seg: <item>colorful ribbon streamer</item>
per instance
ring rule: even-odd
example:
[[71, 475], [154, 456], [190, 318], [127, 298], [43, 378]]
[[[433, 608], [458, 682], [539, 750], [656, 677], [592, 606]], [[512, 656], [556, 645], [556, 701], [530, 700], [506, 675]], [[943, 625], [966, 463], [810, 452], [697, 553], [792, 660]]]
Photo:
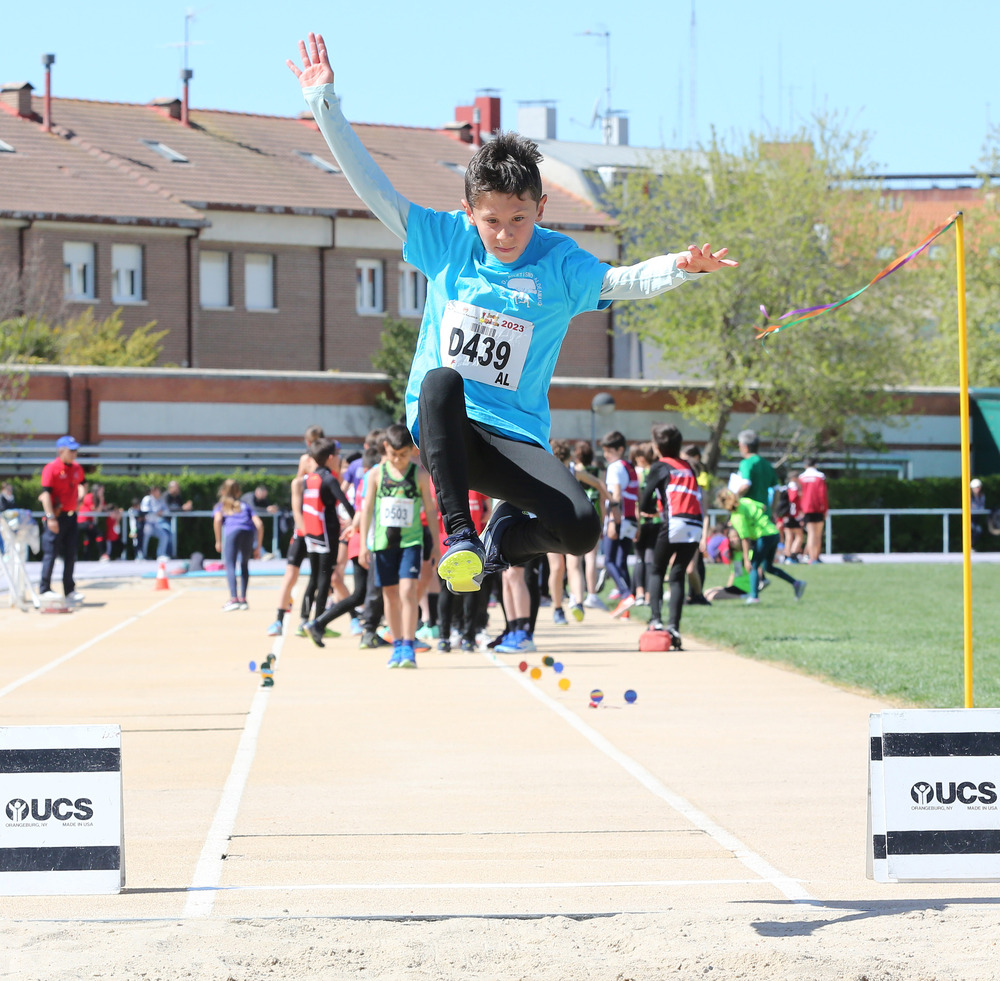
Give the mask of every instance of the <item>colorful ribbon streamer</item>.
[[[958, 213], [954, 213], [947, 221], [936, 228], [930, 233], [911, 251], [899, 257], [882, 270], [865, 286], [834, 303], [792, 310], [778, 318], [776, 322], [764, 328], [758, 328], [757, 340], [761, 340], [770, 334], [779, 332], [827, 311], [836, 309], [850, 302], [874, 284], [900, 268], [926, 249], [939, 236], [949, 229], [958, 218]], [[760, 308], [765, 319], [769, 319], [766, 309], [762, 304]], [[789, 318], [795, 318], [784, 324], [779, 322]]]

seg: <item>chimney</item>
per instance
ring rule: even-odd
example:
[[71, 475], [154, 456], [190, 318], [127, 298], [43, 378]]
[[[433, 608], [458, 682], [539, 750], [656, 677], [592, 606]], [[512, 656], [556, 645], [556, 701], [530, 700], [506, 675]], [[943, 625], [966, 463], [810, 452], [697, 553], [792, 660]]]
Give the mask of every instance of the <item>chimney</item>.
[[517, 119], [517, 129], [520, 134], [534, 140], [543, 139], [552, 140], [556, 139], [556, 109], [553, 100], [527, 100], [518, 102]]
[[13, 113], [24, 118], [34, 118], [31, 96], [34, 87], [28, 82], [10, 82], [3, 84], [0, 88], [0, 102]]
[[185, 126], [190, 126], [189, 119], [189, 84], [190, 80], [193, 76], [193, 70], [186, 68], [180, 70], [180, 77], [182, 81], [182, 99], [180, 109], [180, 123]]
[[456, 122], [469, 124], [473, 129], [473, 141], [478, 145], [484, 136], [488, 137], [500, 131], [501, 107], [500, 98], [492, 94], [498, 90], [492, 89], [484, 89], [476, 98], [472, 106], [458, 106], [455, 110], [455, 118]]
[[159, 113], [173, 119], [179, 120], [181, 117], [181, 101], [175, 97], [161, 97], [151, 101], [150, 106]]
[[45, 70], [45, 82], [43, 108], [43, 121], [42, 128], [45, 133], [51, 132], [52, 123], [51, 104], [51, 67], [55, 60], [55, 55], [51, 53], [41, 55], [41, 60]]

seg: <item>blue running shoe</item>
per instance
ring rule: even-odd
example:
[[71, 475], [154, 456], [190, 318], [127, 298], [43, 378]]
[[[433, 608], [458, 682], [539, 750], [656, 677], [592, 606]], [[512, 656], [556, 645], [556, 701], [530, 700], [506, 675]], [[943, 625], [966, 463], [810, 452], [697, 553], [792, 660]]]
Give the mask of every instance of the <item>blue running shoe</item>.
[[387, 663], [387, 667], [391, 669], [399, 668], [401, 666], [402, 646], [402, 641], [395, 641], [393, 647], [393, 652]]
[[283, 620], [276, 620], [267, 627], [267, 636], [280, 636], [283, 631]]
[[498, 653], [526, 653], [535, 652], [537, 649], [531, 637], [523, 630], [517, 630], [510, 633], [495, 649]]
[[445, 539], [446, 550], [439, 561], [437, 570], [440, 578], [445, 582], [452, 593], [463, 593], [474, 592], [479, 590], [485, 567], [486, 552], [477, 535], [471, 529], [464, 529]]
[[404, 641], [399, 648], [399, 656], [398, 667], [404, 669], [415, 669], [417, 666], [414, 648], [409, 643]]
[[357, 616], [351, 618], [350, 623], [350, 633], [353, 635], [361, 635], [364, 631], [359, 619]]

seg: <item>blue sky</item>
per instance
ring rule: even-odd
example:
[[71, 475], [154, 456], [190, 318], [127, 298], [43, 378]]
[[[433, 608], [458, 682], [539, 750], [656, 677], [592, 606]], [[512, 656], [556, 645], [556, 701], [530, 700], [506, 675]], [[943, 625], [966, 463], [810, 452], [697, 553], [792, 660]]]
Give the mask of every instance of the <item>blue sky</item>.
[[996, 88], [995, 45], [1000, 32], [1000, 2], [972, 0], [952, 8], [921, 0], [899, 6], [866, 2], [750, 4], [744, 0], [695, 0], [695, 44], [691, 43], [691, 0], [610, 4], [579, 0], [574, 5], [548, 2], [495, 4], [385, 0], [377, 4], [339, 4], [302, 0], [273, 4], [216, 0], [194, 3], [48, 0], [5, 4], [0, 41], [0, 80], [44, 83], [41, 54], [54, 52], [53, 91], [58, 96], [132, 102], [179, 94], [186, 14], [191, 12], [187, 58], [194, 72], [190, 102], [197, 107], [293, 116], [303, 108], [296, 81], [283, 64], [309, 29], [320, 30], [327, 39], [348, 119], [365, 122], [437, 127], [452, 119], [455, 105], [469, 104], [481, 89], [499, 89], [505, 127], [514, 128], [518, 100], [555, 99], [558, 138], [600, 142], [600, 130], [589, 126], [596, 102], [605, 108], [609, 32], [611, 108], [627, 112], [632, 145], [682, 147], [715, 128], [728, 137], [754, 131], [787, 132], [817, 112], [837, 113], [846, 129], [871, 133], [871, 160], [886, 173], [960, 172], [975, 166], [994, 119], [1000, 121], [1000, 89]]

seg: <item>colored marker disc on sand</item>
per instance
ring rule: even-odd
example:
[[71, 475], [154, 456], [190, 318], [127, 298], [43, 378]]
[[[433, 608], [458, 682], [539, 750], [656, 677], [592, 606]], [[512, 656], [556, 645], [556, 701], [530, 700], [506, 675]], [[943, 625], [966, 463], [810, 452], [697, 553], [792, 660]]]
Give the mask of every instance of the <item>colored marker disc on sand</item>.
[[561, 690], [565, 691], [569, 690], [570, 686], [570, 681], [567, 677], [563, 677], [558, 680], [558, 685]]
[[554, 663], [554, 658], [549, 655], [543, 656], [543, 665], [552, 667]]
[[521, 661], [518, 666], [519, 670], [523, 672], [527, 671], [528, 665], [526, 661]]
[[602, 690], [598, 689], [591, 690], [590, 697], [591, 701], [598, 705], [603, 699], [604, 695]]
[[252, 659], [249, 663], [249, 669], [251, 672], [255, 672], [257, 667], [256, 662]]
[[538, 680], [542, 675], [541, 669], [537, 667], [533, 667], [530, 672], [530, 677], [535, 680]]
[[634, 703], [637, 698], [637, 693], [633, 690], [629, 688], [624, 694], [625, 701], [630, 704]]
[[562, 673], [564, 669], [564, 665], [560, 662], [556, 661], [552, 666], [554, 671], [557, 673]]

